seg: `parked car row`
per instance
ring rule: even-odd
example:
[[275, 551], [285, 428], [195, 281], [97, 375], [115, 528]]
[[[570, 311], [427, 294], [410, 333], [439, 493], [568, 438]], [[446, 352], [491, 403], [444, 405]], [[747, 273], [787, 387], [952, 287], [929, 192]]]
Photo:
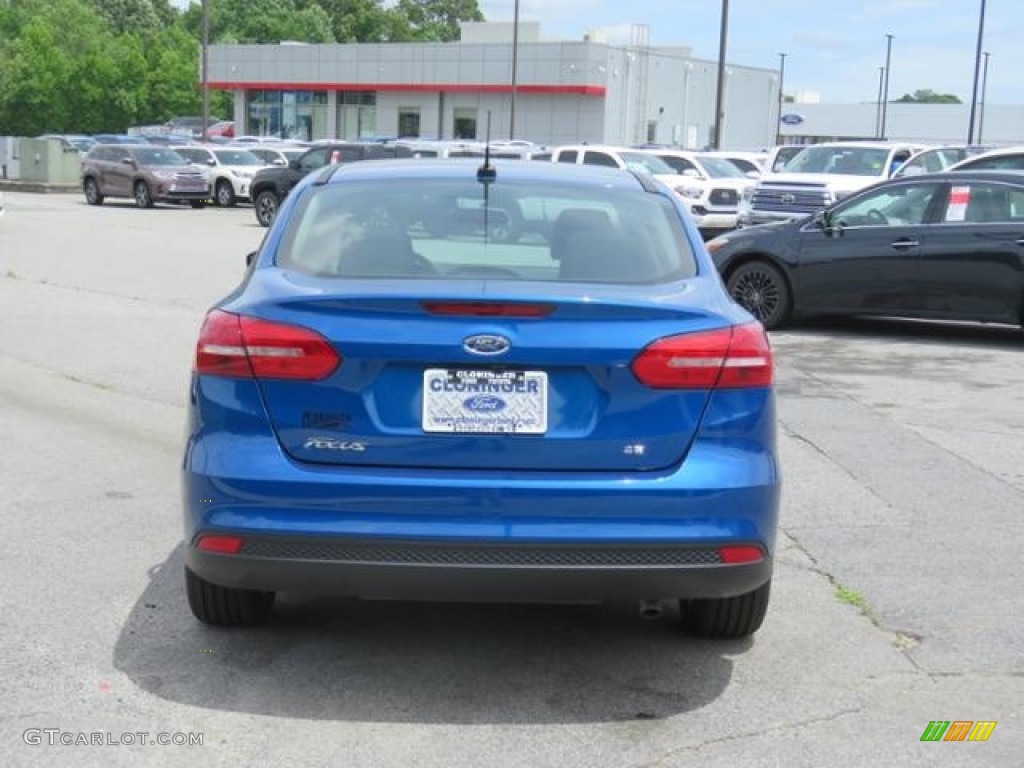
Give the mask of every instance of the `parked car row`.
[[147, 208], [158, 202], [191, 202], [196, 209], [210, 202], [223, 207], [235, 206], [240, 201], [248, 202], [253, 199], [252, 184], [259, 171], [285, 166], [304, 152], [302, 148], [289, 145], [263, 146], [254, 151], [243, 146], [201, 144], [169, 145], [146, 143], [115, 142], [94, 145], [82, 159], [81, 179], [83, 192], [89, 205], [100, 205], [108, 197], [130, 197], [139, 207]]

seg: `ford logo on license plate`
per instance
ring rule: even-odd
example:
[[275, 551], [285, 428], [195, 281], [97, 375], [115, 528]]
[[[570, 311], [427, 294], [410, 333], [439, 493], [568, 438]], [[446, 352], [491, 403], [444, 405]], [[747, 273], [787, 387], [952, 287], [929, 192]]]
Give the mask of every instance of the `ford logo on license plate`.
[[467, 410], [478, 413], [483, 412], [500, 412], [506, 408], [506, 402], [500, 397], [485, 395], [481, 395], [466, 399], [463, 404]]

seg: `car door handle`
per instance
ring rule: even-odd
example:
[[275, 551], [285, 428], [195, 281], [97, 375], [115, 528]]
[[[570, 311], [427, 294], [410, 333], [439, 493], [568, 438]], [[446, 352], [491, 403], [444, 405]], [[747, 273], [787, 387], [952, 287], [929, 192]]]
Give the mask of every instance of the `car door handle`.
[[918, 240], [902, 239], [891, 243], [891, 247], [892, 247], [898, 250], [905, 250], [918, 247], [920, 244]]

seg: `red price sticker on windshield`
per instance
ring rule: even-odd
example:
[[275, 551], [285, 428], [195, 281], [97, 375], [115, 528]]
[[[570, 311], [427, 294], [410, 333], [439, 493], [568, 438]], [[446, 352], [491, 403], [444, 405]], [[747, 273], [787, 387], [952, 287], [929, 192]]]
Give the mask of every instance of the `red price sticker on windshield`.
[[946, 215], [946, 221], [964, 221], [966, 217], [966, 211], [970, 197], [970, 186], [953, 186], [950, 192]]

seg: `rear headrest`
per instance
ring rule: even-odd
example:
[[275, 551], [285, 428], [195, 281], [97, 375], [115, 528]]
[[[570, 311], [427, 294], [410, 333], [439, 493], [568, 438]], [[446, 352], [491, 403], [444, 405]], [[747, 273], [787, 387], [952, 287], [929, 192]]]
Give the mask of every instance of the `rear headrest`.
[[572, 239], [586, 233], [609, 233], [615, 230], [607, 212], [597, 209], [581, 209], [565, 209], [558, 215], [553, 224], [550, 242], [551, 257], [555, 260], [560, 260], [562, 252], [571, 246]]
[[381, 231], [369, 233], [364, 237], [345, 246], [338, 264], [338, 274], [343, 277], [393, 277], [412, 276], [417, 272], [416, 254], [407, 235]]

